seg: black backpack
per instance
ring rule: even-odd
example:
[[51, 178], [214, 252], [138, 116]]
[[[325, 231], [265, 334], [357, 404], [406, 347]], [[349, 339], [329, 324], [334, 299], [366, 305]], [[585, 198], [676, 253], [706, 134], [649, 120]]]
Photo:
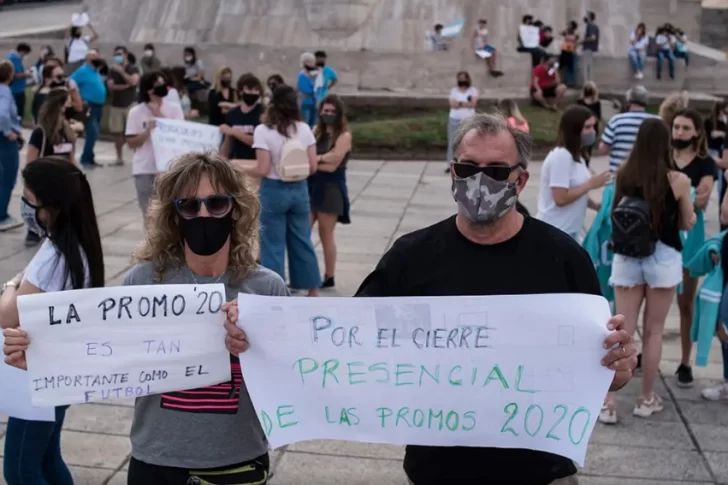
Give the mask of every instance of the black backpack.
[[610, 243], [611, 250], [616, 254], [636, 258], [644, 258], [652, 255], [655, 250], [657, 239], [653, 231], [651, 213], [648, 202], [641, 198], [627, 196], [622, 198], [611, 214], [612, 232]]

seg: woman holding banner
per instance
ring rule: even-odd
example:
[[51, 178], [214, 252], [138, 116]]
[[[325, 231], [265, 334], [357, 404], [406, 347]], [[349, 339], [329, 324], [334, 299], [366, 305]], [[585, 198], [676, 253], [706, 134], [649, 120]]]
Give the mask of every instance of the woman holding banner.
[[128, 146], [134, 150], [133, 161], [132, 161], [134, 181], [139, 205], [143, 215], [146, 215], [150, 198], [153, 191], [155, 179], [159, 171], [156, 164], [151, 139], [151, 133], [155, 125], [155, 118], [163, 118], [184, 120], [184, 114], [179, 104], [164, 100], [168, 93], [166, 80], [161, 72], [153, 71], [144, 74], [139, 83], [141, 103], [131, 108], [127, 120], [125, 133]]
[[[4, 330], [5, 342], [4, 350], [9, 364], [24, 367], [16, 357], [23, 354], [15, 352], [28, 347], [15, 345], [19, 337], [27, 343], [26, 334], [17, 328], [20, 324], [17, 303], [18, 296], [87, 288], [104, 287], [104, 266], [102, 249], [91, 190], [86, 177], [80, 169], [64, 159], [48, 157], [37, 160], [27, 165], [22, 174], [25, 185], [21, 202], [21, 212], [27, 226], [36, 233], [47, 237], [25, 270], [4, 285], [0, 301], [0, 324]], [[8, 485], [46, 484], [61, 485], [73, 485], [72, 477], [61, 456], [60, 436], [67, 406], [55, 408], [55, 421], [31, 421], [10, 417], [7, 426], [4, 455], [4, 477]]]

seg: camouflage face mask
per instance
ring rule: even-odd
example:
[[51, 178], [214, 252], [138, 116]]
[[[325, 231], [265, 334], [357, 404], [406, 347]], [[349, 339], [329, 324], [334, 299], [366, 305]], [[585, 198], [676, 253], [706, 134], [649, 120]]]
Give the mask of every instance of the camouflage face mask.
[[496, 181], [482, 173], [477, 173], [476, 175], [466, 178], [453, 177], [452, 188], [453, 196], [463, 214], [472, 222], [478, 224], [490, 224], [504, 216], [517, 202], [516, 184], [512, 183]]

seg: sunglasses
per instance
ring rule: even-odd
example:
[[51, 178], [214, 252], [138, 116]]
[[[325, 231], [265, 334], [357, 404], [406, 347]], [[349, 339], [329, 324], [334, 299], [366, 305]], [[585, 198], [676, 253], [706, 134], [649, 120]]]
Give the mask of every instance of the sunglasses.
[[181, 217], [188, 219], [198, 216], [203, 204], [206, 208], [208, 213], [214, 217], [220, 217], [226, 215], [232, 207], [232, 197], [229, 195], [214, 195], [203, 198], [186, 198], [175, 200], [174, 203], [176, 210]]
[[492, 179], [498, 181], [507, 181], [513, 171], [519, 167], [517, 166], [503, 165], [499, 164], [493, 165], [479, 166], [471, 163], [453, 162], [452, 165], [452, 169], [455, 176], [459, 178], [468, 178], [474, 176], [479, 173], [482, 173]]

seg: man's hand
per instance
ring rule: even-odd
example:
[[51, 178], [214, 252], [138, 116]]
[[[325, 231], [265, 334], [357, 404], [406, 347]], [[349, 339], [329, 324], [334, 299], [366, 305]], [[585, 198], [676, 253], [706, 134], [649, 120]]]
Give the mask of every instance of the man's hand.
[[3, 332], [4, 339], [3, 352], [5, 356], [4, 362], [9, 365], [23, 370], [27, 370], [27, 363], [25, 353], [30, 343], [26, 333], [20, 329], [16, 328], [14, 329], [5, 329]]
[[616, 371], [611, 385], [609, 391], [616, 391], [622, 388], [632, 377], [637, 364], [637, 351], [631, 335], [625, 329], [625, 319], [623, 315], [616, 315], [610, 319], [607, 325], [608, 329], [614, 331], [604, 340], [604, 349], [611, 349], [602, 360], [602, 365], [610, 369]]

